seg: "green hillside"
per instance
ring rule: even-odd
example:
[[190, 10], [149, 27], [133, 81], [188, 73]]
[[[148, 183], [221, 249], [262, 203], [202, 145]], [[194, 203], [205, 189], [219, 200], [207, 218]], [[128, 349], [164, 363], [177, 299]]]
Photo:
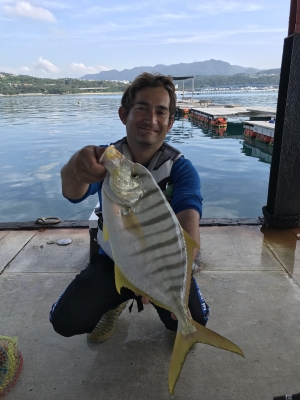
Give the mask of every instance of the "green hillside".
[[[6, 73], [0, 73], [0, 94], [5, 95], [28, 94], [72, 94], [88, 92], [93, 93], [118, 92], [123, 92], [128, 85], [127, 83], [112, 81], [98, 81], [100, 80], [91, 81], [67, 78], [57, 79], [38, 78], [25, 75], [14, 75]], [[265, 85], [267, 86], [279, 84], [279, 73], [272, 74], [262, 71], [262, 72], [250, 75], [245, 74], [225, 75], [213, 75], [207, 76], [203, 75], [195, 77], [195, 88], [200, 88], [222, 86], [247, 85]], [[185, 90], [192, 89], [192, 80], [190, 79], [185, 81]], [[179, 90], [182, 89], [182, 81], [176, 81]]]
[[73, 94], [87, 92], [95, 93], [116, 92], [123, 92], [127, 85], [121, 82], [105, 81], [84, 81], [77, 79], [66, 78], [58, 79], [37, 78], [25, 75], [14, 75], [6, 73], [0, 73], [0, 94], [6, 95], [21, 94], [32, 94], [36, 93], [41, 94]]
[[[273, 85], [279, 85], [279, 74], [270, 75], [254, 74], [256, 75], [236, 74], [229, 76], [220, 75], [208, 76], [195, 76], [195, 88], [200, 88], [221, 86], [248, 85], [264, 85], [268, 86]], [[185, 88], [188, 89], [192, 84], [191, 80], [187, 80], [185, 84]], [[179, 88], [181, 84], [180, 82]]]

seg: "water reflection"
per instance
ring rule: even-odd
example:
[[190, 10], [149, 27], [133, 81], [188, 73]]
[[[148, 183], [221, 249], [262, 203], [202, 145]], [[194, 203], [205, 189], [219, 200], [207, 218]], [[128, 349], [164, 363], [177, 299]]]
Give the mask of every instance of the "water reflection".
[[186, 117], [177, 117], [172, 131], [168, 138], [168, 141], [173, 141], [173, 143], [183, 143], [190, 138], [193, 138], [194, 129], [196, 134], [200, 130], [203, 135], [212, 139], [219, 139], [230, 138], [238, 140], [241, 145], [241, 152], [247, 156], [257, 158], [262, 162], [269, 164], [271, 164], [273, 148], [274, 147], [267, 144], [243, 135], [244, 131], [243, 125], [244, 121], [242, 120], [235, 122], [228, 122], [227, 127], [212, 127], [196, 119], [190, 119]]
[[287, 271], [294, 279], [300, 285], [300, 240], [297, 239], [297, 234], [300, 234], [300, 228], [272, 228], [262, 227], [261, 232], [263, 236], [264, 241], [272, 251]]
[[254, 139], [246, 136], [242, 139], [244, 140], [242, 151], [246, 156], [254, 157], [259, 159], [259, 161], [271, 164], [272, 157], [273, 147], [265, 143], [257, 141]]

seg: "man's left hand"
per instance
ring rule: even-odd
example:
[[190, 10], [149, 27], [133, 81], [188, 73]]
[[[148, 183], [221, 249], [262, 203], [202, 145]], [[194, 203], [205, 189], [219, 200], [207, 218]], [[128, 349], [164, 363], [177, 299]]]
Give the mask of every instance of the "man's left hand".
[[[142, 303], [145, 305], [149, 304], [150, 302], [150, 301], [147, 297], [143, 296], [141, 298]], [[171, 313], [171, 318], [174, 320], [178, 320], [174, 313], [172, 311]], [[139, 297], [142, 296], [136, 293], [134, 294]]]

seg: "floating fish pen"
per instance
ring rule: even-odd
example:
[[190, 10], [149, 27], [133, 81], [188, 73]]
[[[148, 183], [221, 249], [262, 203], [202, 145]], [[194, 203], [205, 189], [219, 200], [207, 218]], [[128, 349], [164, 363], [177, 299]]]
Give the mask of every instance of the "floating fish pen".
[[193, 123], [200, 126], [204, 133], [210, 132], [212, 135], [213, 136], [217, 135], [220, 136], [225, 136], [227, 129], [227, 125], [225, 126], [210, 125], [204, 122], [199, 119], [195, 119], [194, 117], [193, 122]]
[[211, 126], [218, 127], [227, 127], [227, 119], [223, 117], [214, 117], [214, 116], [196, 109], [191, 109], [190, 114], [191, 118], [198, 120], [202, 122]]
[[[177, 104], [177, 114], [184, 118], [191, 118], [196, 122], [201, 122], [204, 126], [213, 127], [220, 129], [227, 129], [227, 122], [228, 118], [239, 118], [243, 117], [252, 118], [265, 118], [274, 122], [274, 118], [276, 114], [276, 108], [266, 107], [244, 107], [236, 105], [216, 105], [205, 107], [195, 107], [195, 102], [193, 103], [189, 103]], [[274, 128], [275, 124], [270, 123], [267, 121], [248, 121], [244, 123], [244, 135], [255, 139], [264, 143], [273, 144], [274, 132]], [[219, 134], [224, 134], [224, 130], [222, 133]]]
[[267, 121], [246, 121], [244, 124], [244, 136], [249, 137], [256, 140], [257, 141], [271, 145], [273, 145], [274, 137], [275, 124], [273, 120], [269, 121], [271, 122]]

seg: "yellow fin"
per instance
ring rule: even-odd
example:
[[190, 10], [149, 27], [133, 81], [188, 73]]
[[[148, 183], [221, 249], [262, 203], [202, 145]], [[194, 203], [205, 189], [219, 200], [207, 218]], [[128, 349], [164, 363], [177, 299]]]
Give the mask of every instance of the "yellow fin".
[[147, 297], [150, 301], [158, 306], [167, 310], [171, 311], [169, 308], [164, 305], [163, 305], [150, 297], [145, 293], [139, 289], [134, 286], [124, 275], [118, 266], [115, 263], [115, 282], [118, 293], [120, 293], [121, 287], [125, 287], [131, 290], [135, 293], [139, 295]]
[[186, 244], [188, 248], [189, 249], [194, 250], [192, 249], [196, 248], [200, 249], [200, 247], [198, 243], [196, 243], [194, 239], [183, 229], [182, 229], [184, 236]]
[[103, 222], [103, 239], [105, 242], [109, 240], [109, 235], [105, 224]]
[[169, 371], [169, 390], [171, 394], [173, 394], [174, 388], [181, 371], [182, 366], [185, 360], [187, 354], [192, 345], [198, 342], [211, 345], [220, 348], [236, 353], [244, 357], [242, 350], [232, 342], [209, 329], [201, 325], [194, 321], [192, 323], [196, 329], [196, 331], [185, 336], [178, 330], [173, 350], [170, 368]]
[[125, 229], [127, 230], [135, 236], [139, 237], [143, 242], [144, 240], [144, 234], [143, 229], [140, 223], [140, 222], [134, 212], [130, 209], [129, 210], [126, 214], [122, 214], [122, 221]]
[[184, 303], [187, 309], [189, 299], [191, 280], [192, 274], [193, 256], [193, 252], [194, 248], [200, 248], [199, 246], [189, 234], [184, 230], [183, 231], [184, 237], [187, 250], [187, 272], [186, 283], [185, 294]]
[[129, 289], [138, 294], [140, 294], [138, 289], [128, 281], [128, 279], [124, 276], [119, 267], [115, 264], [115, 282], [118, 293], [120, 293], [121, 288], [124, 287], [128, 288]]

